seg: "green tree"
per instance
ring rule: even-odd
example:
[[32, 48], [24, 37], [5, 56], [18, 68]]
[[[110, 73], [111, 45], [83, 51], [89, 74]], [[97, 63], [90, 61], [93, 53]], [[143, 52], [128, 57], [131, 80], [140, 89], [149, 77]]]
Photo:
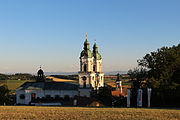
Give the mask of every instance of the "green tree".
[[180, 107], [180, 102], [175, 101], [179, 99], [180, 99], [179, 95], [178, 95], [180, 92], [180, 44], [177, 46], [167, 47], [163, 47], [159, 49], [156, 51], [149, 53], [151, 54], [146, 54], [143, 58], [143, 59], [138, 60], [138, 65], [147, 69], [148, 69], [148, 79], [146, 79], [146, 84], [153, 89], [154, 92], [152, 94], [157, 97], [156, 102], [156, 104], [158, 100], [160, 101], [159, 103], [163, 105], [179, 105]]
[[0, 87], [0, 105], [3, 105], [7, 104], [5, 105], [10, 104], [10, 97], [9, 93], [10, 91], [8, 89], [7, 85], [3, 85], [1, 86]]

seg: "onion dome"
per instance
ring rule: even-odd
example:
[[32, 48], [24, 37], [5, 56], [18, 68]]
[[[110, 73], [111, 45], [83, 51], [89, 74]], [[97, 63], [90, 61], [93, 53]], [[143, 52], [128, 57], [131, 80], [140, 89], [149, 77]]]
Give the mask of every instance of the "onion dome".
[[87, 33], [86, 36], [86, 41], [84, 43], [84, 49], [81, 53], [80, 57], [87, 56], [85, 57], [92, 58], [93, 57], [92, 53], [89, 47], [89, 43], [87, 39]]
[[95, 43], [93, 47], [93, 55], [96, 60], [101, 60], [102, 58], [100, 54], [99, 52], [98, 54], [98, 48], [96, 43], [96, 39], [95, 42]]

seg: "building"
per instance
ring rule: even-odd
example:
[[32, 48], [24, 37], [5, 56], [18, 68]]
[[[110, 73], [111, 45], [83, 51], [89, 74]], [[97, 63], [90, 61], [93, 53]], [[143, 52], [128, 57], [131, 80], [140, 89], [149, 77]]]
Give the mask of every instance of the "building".
[[98, 48], [96, 43], [96, 39], [93, 48], [93, 52], [91, 52], [89, 45], [89, 43], [87, 39], [87, 33], [86, 35], [86, 39], [84, 43], [84, 48], [80, 55], [80, 71], [78, 72], [79, 80], [79, 88], [80, 96], [85, 96], [90, 97], [90, 92], [93, 90], [97, 90], [101, 87], [104, 87], [104, 73], [102, 71], [102, 58], [99, 52], [98, 53]]
[[102, 71], [102, 58], [98, 51], [98, 48], [96, 42], [95, 43], [93, 47], [93, 51], [92, 53], [89, 47], [89, 43], [87, 39], [87, 33], [86, 35], [86, 39], [84, 43], [84, 48], [80, 55], [80, 71], [78, 72], [79, 80], [78, 85], [76, 84], [61, 82], [46, 82], [45, 79], [43, 70], [40, 67], [40, 69], [37, 73], [37, 78], [36, 82], [27, 82], [20, 86], [16, 91], [16, 104], [24, 104], [29, 105], [27, 104], [33, 105], [31, 104], [38, 105], [59, 105], [63, 104], [64, 100], [67, 99], [72, 99], [75, 97], [79, 96], [80, 98], [85, 97], [89, 97], [90, 99], [91, 92], [94, 90], [99, 90], [100, 87], [104, 87], [104, 74]]
[[42, 69], [41, 68], [38, 72], [37, 82], [27, 82], [22, 85], [18, 88], [17, 87], [16, 94], [16, 104], [27, 104], [25, 105], [32, 104], [30, 105], [40, 103], [46, 104], [51, 102], [56, 103], [60, 103], [57, 105], [61, 105], [62, 104], [58, 101], [62, 98], [72, 98], [77, 95], [78, 95], [78, 85], [61, 82], [45, 82], [44, 75], [44, 73]]
[[122, 94], [122, 79], [121, 81], [122, 78], [120, 74], [118, 72], [116, 82], [115, 81], [116, 86], [116, 88], [118, 91], [119, 89]]

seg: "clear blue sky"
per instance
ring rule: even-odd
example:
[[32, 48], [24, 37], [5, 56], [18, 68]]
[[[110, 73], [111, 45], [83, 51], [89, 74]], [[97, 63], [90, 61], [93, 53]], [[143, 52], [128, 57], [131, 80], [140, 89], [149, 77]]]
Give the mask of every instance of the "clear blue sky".
[[79, 55], [82, 50], [86, 32], [87, 32], [89, 41], [92, 49], [95, 37], [97, 39], [97, 43], [99, 47], [99, 51], [102, 55], [103, 59], [103, 71], [113, 71], [120, 70], [124, 71], [137, 66], [137, 60], [143, 57], [147, 53], [154, 51], [163, 46], [170, 46], [180, 44], [180, 0], [0, 0], [0, 72], [36, 72], [40, 64], [46, 72], [70, 72], [79, 70]]

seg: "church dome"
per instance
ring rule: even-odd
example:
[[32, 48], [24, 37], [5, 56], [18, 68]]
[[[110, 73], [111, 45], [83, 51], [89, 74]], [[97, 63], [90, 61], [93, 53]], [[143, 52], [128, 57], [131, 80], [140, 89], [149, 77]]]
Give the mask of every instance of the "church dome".
[[81, 53], [80, 57], [87, 56], [85, 57], [92, 58], [93, 57], [92, 52], [89, 50], [83, 50]]
[[40, 74], [44, 74], [43, 69], [42, 71], [41, 67], [37, 74], [39, 75]]
[[89, 47], [89, 43], [87, 39], [87, 33], [86, 35], [86, 39], [84, 43], [84, 50], [81, 52], [80, 57], [87, 56], [85, 57], [92, 58], [93, 56], [93, 55]]
[[96, 60], [101, 60], [102, 58], [99, 52], [98, 53], [98, 48], [96, 42], [93, 47], [93, 55]]

